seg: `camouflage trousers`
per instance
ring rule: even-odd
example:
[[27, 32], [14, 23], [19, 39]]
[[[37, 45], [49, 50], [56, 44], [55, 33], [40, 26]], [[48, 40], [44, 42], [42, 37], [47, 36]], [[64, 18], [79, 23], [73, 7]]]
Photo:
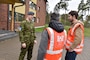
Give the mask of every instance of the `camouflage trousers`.
[[24, 58], [26, 54], [27, 51], [27, 60], [31, 60], [32, 56], [32, 52], [34, 43], [33, 42], [29, 44], [25, 44], [27, 45], [26, 48], [21, 48], [21, 51], [19, 56], [19, 60], [24, 60]]

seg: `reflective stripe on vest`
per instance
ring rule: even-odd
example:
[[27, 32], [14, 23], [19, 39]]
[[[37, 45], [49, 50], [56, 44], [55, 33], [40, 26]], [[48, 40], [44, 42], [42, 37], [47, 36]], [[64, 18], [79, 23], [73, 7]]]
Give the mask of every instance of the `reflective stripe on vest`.
[[50, 50], [52, 51], [53, 50], [54, 42], [54, 33], [52, 29], [48, 27], [49, 30], [51, 34], [50, 33], [51, 37], [49, 49]]
[[[49, 50], [47, 50], [47, 53], [50, 54], [58, 54], [62, 52], [63, 50], [63, 49], [55, 51], [53, 51], [54, 41], [54, 34], [53, 30], [49, 27], [46, 29], [50, 29], [49, 30], [51, 34], [50, 33], [51, 37], [50, 43]], [[66, 33], [66, 30], [64, 30], [65, 35], [65, 39], [67, 35]]]
[[65, 41], [64, 46], [66, 44], [67, 38], [67, 33], [65, 29], [64, 32], [65, 36], [63, 37], [65, 37]]
[[[77, 27], [82, 24], [78, 23], [72, 28], [72, 30], [71, 34], [72, 36], [76, 28]], [[81, 27], [81, 29], [82, 29], [82, 28]]]
[[[78, 48], [84, 47], [83, 46], [85, 45], [81, 44], [75, 48], [77, 48], [78, 49], [74, 49], [75, 51], [79, 49]], [[67, 40], [67, 44], [73, 45], [72, 44], [71, 42]], [[67, 49], [71, 48], [69, 47], [71, 46], [66, 46]], [[80, 49], [80, 50], [81, 50], [82, 49]]]
[[[70, 40], [71, 38], [70, 37], [74, 37], [74, 33], [76, 28], [80, 25], [81, 28], [83, 33], [84, 29], [83, 26], [80, 23], [75, 24], [75, 26], [71, 30], [69, 30], [69, 34], [71, 34], [71, 35], [68, 35], [68, 40], [66, 41], [66, 48], [69, 49], [72, 44], [73, 43], [72, 40]], [[81, 43], [73, 50], [76, 51], [77, 53], [80, 53], [82, 50], [84, 44], [83, 44], [84, 43], [84, 35], [82, 34], [82, 37], [81, 36], [82, 40]], [[70, 32], [71, 31], [71, 32]]]
[[[43, 60], [48, 60], [44, 58]], [[61, 57], [58, 59], [61, 60]]]
[[47, 54], [58, 54], [62, 52], [63, 50], [64, 49], [53, 51], [54, 43], [54, 31], [50, 28], [48, 27], [49, 30], [51, 34], [50, 33], [51, 37], [50, 43], [49, 50], [47, 50]]
[[58, 54], [62, 52], [63, 50], [62, 48], [61, 50], [51, 51], [52, 50], [47, 50], [47, 54]]
[[65, 29], [63, 32], [59, 33], [52, 29], [53, 28], [48, 27], [47, 30], [47, 31], [49, 35], [48, 43], [47, 50], [46, 54], [45, 55], [44, 60], [61, 60], [62, 54], [63, 49], [66, 37], [65, 36], [67, 35]]

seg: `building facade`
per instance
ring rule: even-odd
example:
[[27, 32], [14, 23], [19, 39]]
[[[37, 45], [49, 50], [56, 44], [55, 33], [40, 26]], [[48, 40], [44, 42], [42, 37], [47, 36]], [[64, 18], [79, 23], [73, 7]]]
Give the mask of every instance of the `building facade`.
[[[33, 11], [35, 13], [34, 18], [35, 26], [38, 27], [40, 26], [44, 26], [45, 22], [46, 18], [45, 20], [46, 16], [46, 4], [47, 0], [26, 0], [25, 3], [26, 4], [19, 3], [15, 3], [14, 7], [15, 13], [14, 12], [15, 17], [14, 15], [15, 23], [15, 29], [20, 25], [21, 21], [23, 21], [27, 15], [27, 14], [29, 11]], [[0, 4], [0, 12], [1, 12], [0, 16], [1, 14], [0, 18], [0, 22], [1, 26], [0, 24], [0, 30], [9, 30], [10, 28], [11, 15], [12, 9], [10, 3], [9, 5], [5, 4]], [[3, 9], [3, 7], [4, 7], [4, 8]]]
[[6, 4], [0, 4], [0, 29], [3, 30], [8, 30], [8, 5]]
[[47, 0], [37, 0], [37, 9], [36, 13], [37, 11], [36, 17], [37, 15], [35, 26], [40, 26], [38, 27], [45, 25], [46, 15], [46, 4]]

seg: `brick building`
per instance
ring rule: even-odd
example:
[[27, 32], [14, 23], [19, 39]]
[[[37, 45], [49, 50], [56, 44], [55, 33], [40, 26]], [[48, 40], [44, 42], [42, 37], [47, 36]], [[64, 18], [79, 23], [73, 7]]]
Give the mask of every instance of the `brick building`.
[[[46, 2], [47, 2], [47, 0], [27, 0], [25, 1], [26, 3], [25, 5], [18, 7], [15, 8], [15, 30], [20, 24], [23, 19], [22, 19], [23, 17], [25, 17], [28, 11], [33, 11], [35, 13], [35, 25], [36, 27], [43, 26], [45, 24], [45, 18], [46, 18]], [[9, 30], [10, 29], [10, 19], [11, 19], [10, 11], [11, 12], [11, 7], [10, 4], [8, 5], [8, 4], [0, 4], [0, 30]], [[19, 5], [19, 3], [16, 3], [15, 6]], [[21, 17], [22, 17], [22, 18]]]
[[45, 24], [46, 14], [46, 4], [47, 0], [42, 1], [44, 0], [37, 0], [37, 15], [36, 13], [37, 19], [35, 25], [36, 26], [43, 26]]
[[0, 4], [0, 29], [4, 30], [8, 30], [8, 5], [6, 4]]

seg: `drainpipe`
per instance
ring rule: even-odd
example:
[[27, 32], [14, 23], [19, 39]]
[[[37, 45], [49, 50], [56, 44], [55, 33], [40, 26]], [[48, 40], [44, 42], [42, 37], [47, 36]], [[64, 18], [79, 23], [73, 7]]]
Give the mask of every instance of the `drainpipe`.
[[10, 26], [11, 31], [15, 31], [15, 22], [14, 18], [15, 20], [14, 16], [15, 8], [18, 7], [23, 6], [25, 2], [23, 2], [23, 0], [22, 1], [23, 4], [22, 5], [14, 6], [14, 4], [12, 4], [12, 17], [11, 24], [11, 28]]
[[[15, 6], [14, 7], [14, 14], [15, 12], [16, 7], [20, 7], [24, 5], [26, 3], [23, 3], [23, 4]], [[15, 30], [15, 17], [14, 19], [14, 32]]]
[[9, 5], [8, 3], [8, 7], [7, 18], [7, 30], [10, 30], [8, 29], [9, 27]]

